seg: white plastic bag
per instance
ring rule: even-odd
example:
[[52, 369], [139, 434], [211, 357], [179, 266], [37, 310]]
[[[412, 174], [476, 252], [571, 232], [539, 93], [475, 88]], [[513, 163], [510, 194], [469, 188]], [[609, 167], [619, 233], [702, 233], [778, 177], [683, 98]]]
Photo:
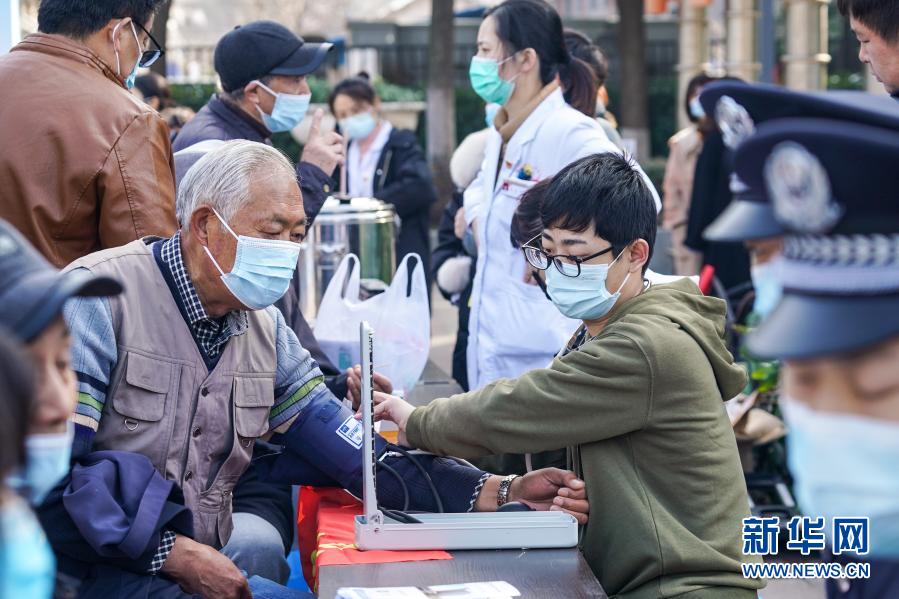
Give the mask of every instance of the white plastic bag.
[[[427, 363], [430, 344], [430, 317], [427, 286], [421, 260], [417, 254], [408, 254], [399, 266], [388, 289], [382, 293], [364, 301], [359, 299], [360, 281], [359, 257], [349, 253], [340, 263], [323, 296], [316, 321], [314, 333], [326, 355], [342, 370], [362, 362], [359, 350], [359, 324], [366, 319], [375, 330], [374, 357], [374, 369], [389, 378], [397, 390], [408, 392], [419, 379]], [[410, 286], [408, 263], [413, 258], [416, 262], [412, 273]]]

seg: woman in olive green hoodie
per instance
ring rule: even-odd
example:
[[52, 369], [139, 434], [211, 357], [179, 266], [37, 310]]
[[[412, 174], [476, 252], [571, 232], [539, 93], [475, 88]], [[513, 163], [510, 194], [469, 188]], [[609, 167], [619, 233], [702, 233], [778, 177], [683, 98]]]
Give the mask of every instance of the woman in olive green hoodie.
[[414, 408], [397, 398], [379, 395], [375, 416], [395, 421], [411, 445], [443, 455], [474, 457], [505, 452], [529, 453], [568, 447], [573, 468], [586, 483], [592, 512], [580, 540], [586, 559], [610, 596], [630, 599], [683, 598], [754, 598], [763, 581], [743, 578], [740, 563], [757, 560], [741, 554], [742, 518], [749, 515], [746, 489], [734, 436], [722, 402], [738, 394], [747, 382], [745, 372], [735, 364], [723, 341], [724, 303], [704, 296], [688, 279], [669, 285], [650, 286], [643, 278], [655, 238], [656, 216], [652, 195], [629, 161], [615, 154], [600, 154], [577, 161], [558, 173], [547, 190], [542, 211], [544, 234], [524, 248], [529, 263], [545, 272], [549, 294], [559, 311], [584, 323], [551, 367], [532, 371], [514, 380], [500, 380], [471, 393], [435, 401], [425, 408]]

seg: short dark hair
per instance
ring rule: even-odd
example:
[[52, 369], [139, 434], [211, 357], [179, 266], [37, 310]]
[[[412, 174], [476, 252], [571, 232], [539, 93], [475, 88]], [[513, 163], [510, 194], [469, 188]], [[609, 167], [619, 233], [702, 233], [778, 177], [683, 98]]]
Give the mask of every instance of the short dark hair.
[[29, 360], [18, 343], [14, 342], [15, 337], [5, 328], [0, 334], [0, 407], [4, 416], [0, 421], [0, 481], [4, 481], [12, 471], [25, 465], [26, 458], [25, 449], [25, 439], [35, 405], [34, 396], [33, 369]]
[[141, 93], [145, 100], [155, 97], [160, 100], [160, 110], [170, 106], [172, 97], [168, 82], [165, 77], [155, 72], [151, 72], [137, 77], [135, 81], [135, 86]]
[[617, 256], [631, 243], [639, 239], [645, 240], [649, 246], [649, 256], [643, 268], [645, 272], [653, 253], [657, 227], [657, 214], [653, 195], [633, 160], [618, 153], [601, 153], [588, 156], [570, 164], [554, 176], [543, 198], [541, 216], [544, 229], [554, 227], [582, 233], [592, 226], [595, 234], [609, 242], [613, 248], [613, 253]]
[[899, 40], [899, 3], [894, 0], [838, 0], [837, 5], [840, 12], [844, 17], [852, 17], [863, 24], [885, 40], [892, 43]]
[[141, 25], [146, 26], [152, 16], [166, 0], [41, 0], [38, 12], [38, 27], [41, 32], [51, 34], [58, 34], [77, 39], [83, 39], [102, 29], [111, 19], [130, 17]]
[[337, 84], [330, 93], [328, 100], [328, 105], [333, 114], [335, 100], [338, 95], [345, 95], [356, 101], [361, 101], [370, 104], [374, 104], [377, 95], [376, 91], [370, 81], [370, 76], [365, 72], [360, 72], [356, 76], [344, 79]]
[[542, 234], [543, 226], [541, 215], [543, 198], [552, 180], [551, 178], [543, 178], [521, 196], [512, 218], [510, 236], [513, 247], [519, 248], [538, 235]]

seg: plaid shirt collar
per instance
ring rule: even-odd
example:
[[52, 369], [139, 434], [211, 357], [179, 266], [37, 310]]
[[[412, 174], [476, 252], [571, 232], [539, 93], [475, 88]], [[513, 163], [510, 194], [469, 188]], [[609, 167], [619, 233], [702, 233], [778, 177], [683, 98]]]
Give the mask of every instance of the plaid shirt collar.
[[161, 256], [168, 267], [176, 286], [181, 303], [185, 310], [192, 333], [200, 346], [211, 357], [216, 357], [231, 337], [244, 334], [249, 326], [246, 311], [232, 311], [224, 317], [216, 319], [209, 316], [203, 306], [184, 264], [181, 248], [180, 232], [162, 243]]

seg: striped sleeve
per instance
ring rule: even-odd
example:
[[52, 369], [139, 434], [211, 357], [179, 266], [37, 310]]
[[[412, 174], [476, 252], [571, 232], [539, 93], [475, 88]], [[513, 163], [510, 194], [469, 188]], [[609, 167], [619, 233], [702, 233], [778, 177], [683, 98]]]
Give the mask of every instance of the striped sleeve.
[[74, 420], [76, 425], [75, 454], [81, 455], [90, 451], [93, 435], [97, 431], [105, 402], [111, 374], [117, 362], [116, 342], [113, 328], [111, 312], [107, 298], [74, 298], [65, 303], [64, 315], [72, 337], [72, 365], [77, 377], [78, 399]]
[[270, 313], [276, 324], [276, 353], [277, 365], [275, 387], [275, 401], [270, 414], [270, 430], [277, 431], [293, 421], [294, 417], [302, 411], [310, 402], [321, 394], [330, 392], [324, 384], [324, 378], [318, 365], [307, 350], [302, 347], [293, 330], [288, 327], [281, 313], [277, 309], [269, 308]]

